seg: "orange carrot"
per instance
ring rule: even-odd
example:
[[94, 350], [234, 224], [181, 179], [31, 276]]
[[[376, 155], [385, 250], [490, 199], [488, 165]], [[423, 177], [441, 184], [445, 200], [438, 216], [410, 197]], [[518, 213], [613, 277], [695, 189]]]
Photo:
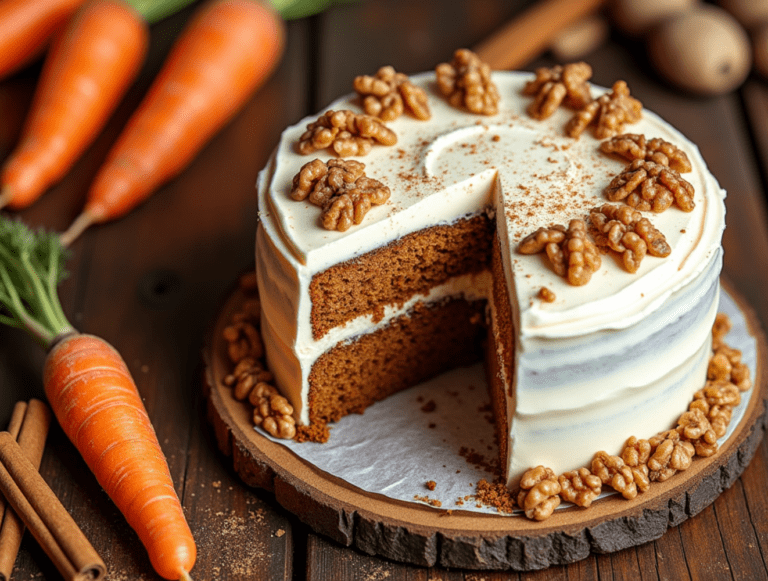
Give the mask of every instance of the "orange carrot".
[[3, 0], [0, 4], [0, 61], [0, 77], [4, 77], [14, 72], [42, 53], [55, 31], [60, 28], [67, 19], [85, 0]]
[[0, 207], [6, 204], [13, 209], [20, 209], [30, 204], [52, 185], [64, 176], [98, 134], [140, 69], [147, 49], [149, 33], [147, 25], [140, 14], [119, 0], [97, 0], [86, 4], [75, 15], [54, 43], [47, 58], [19, 144], [4, 165], [0, 177]]
[[195, 544], [173, 486], [166, 461], [130, 373], [117, 351], [101, 338], [76, 333], [60, 341], [47, 355], [44, 372], [44, 384], [47, 397], [62, 428], [81, 454], [101, 485], [124, 515], [147, 549], [154, 569], [165, 579], [179, 579], [193, 567], [196, 554]]
[[157, 438], [130, 372], [118, 352], [103, 339], [78, 333], [63, 314], [56, 288], [62, 277], [63, 249], [57, 236], [43, 232], [33, 233], [21, 222], [0, 215], [0, 308], [0, 322], [27, 330], [48, 352], [43, 372], [45, 391], [52, 409], [64, 431], [76, 447], [99, 482], [136, 532], [147, 550], [153, 567], [165, 579], [188, 579], [196, 557], [196, 548]]
[[187, 165], [214, 133], [228, 121], [267, 77], [279, 59], [283, 44], [283, 26], [279, 16], [265, 4], [249, 0], [219, 0], [206, 3], [195, 15], [174, 45], [158, 76], [112, 149], [90, 188], [84, 211], [62, 236], [62, 242], [67, 246], [89, 225], [118, 218], [144, 200], [159, 186], [176, 175]]

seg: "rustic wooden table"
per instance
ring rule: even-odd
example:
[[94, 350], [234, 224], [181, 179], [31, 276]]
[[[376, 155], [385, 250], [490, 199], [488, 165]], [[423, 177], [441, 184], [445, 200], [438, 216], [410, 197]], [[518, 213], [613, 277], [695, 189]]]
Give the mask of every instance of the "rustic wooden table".
[[[389, 63], [407, 73], [431, 69], [461, 46], [474, 46], [528, 3], [481, 0], [448, 3], [370, 0], [338, 5], [322, 15], [289, 23], [286, 51], [280, 68], [230, 125], [218, 134], [186, 171], [122, 221], [89, 230], [73, 247], [69, 279], [60, 287], [65, 310], [79, 329], [106, 337], [121, 351], [135, 378], [157, 432], [199, 548], [195, 579], [419, 580], [582, 579], [763, 579], [768, 578], [768, 496], [768, 442], [764, 441], [744, 475], [711, 506], [654, 542], [612, 554], [592, 556], [576, 564], [533, 573], [477, 572], [408, 566], [369, 556], [320, 537], [278, 505], [269, 493], [244, 486], [217, 447], [206, 418], [202, 393], [200, 351], [206, 330], [239, 274], [252, 267], [256, 212], [254, 182], [283, 128], [351, 89], [351, 78]], [[698, 144], [711, 169], [728, 192], [725, 274], [766, 324], [768, 320], [768, 224], [764, 208], [768, 170], [768, 81], [752, 78], [736, 93], [704, 100], [683, 95], [660, 82], [643, 60], [642, 47], [615, 38], [587, 59], [595, 70], [594, 81], [605, 86], [622, 77], [646, 106], [664, 116]], [[111, 580], [157, 579], [140, 544], [58, 427], [53, 427], [41, 471], [108, 564]], [[123, 123], [138, 102], [190, 10], [155, 26], [150, 56], [142, 74], [100, 138], [64, 180], [20, 216], [30, 224], [60, 230], [80, 211], [88, 184]], [[0, 426], [6, 425], [14, 401], [43, 396], [40, 376], [44, 355], [33, 342], [12, 329], [0, 329]], [[0, 156], [14, 145], [40, 68], [35, 65], [0, 84]], [[58, 579], [58, 574], [32, 539], [26, 536], [13, 579]], [[527, 68], [549, 62], [545, 56]]]

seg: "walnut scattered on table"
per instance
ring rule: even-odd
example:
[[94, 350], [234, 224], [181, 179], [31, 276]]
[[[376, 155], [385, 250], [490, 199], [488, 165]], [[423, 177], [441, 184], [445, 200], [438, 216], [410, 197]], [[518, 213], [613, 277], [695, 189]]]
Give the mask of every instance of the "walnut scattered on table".
[[306, 130], [299, 139], [298, 148], [299, 153], [307, 155], [319, 150], [328, 148], [339, 157], [360, 156], [367, 155], [375, 143], [390, 146], [397, 143], [397, 137], [395, 133], [375, 117], [369, 115], [357, 114], [349, 110], [330, 110], [319, 116], [316, 121], [308, 124]]
[[642, 134], [627, 134], [615, 136], [602, 142], [599, 147], [601, 151], [608, 154], [617, 154], [631, 161], [638, 160], [650, 161], [673, 169], [680, 173], [684, 173], [692, 171], [691, 163], [685, 152], [674, 145], [660, 138], [653, 138], [649, 140]]
[[690, 212], [694, 209], [694, 187], [673, 169], [656, 163], [638, 159], [634, 161], [622, 172], [613, 179], [605, 190], [606, 196], [610, 201], [623, 201], [630, 206], [642, 211], [652, 211], [658, 213], [665, 211], [674, 203], [683, 211]]
[[534, 254], [544, 250], [549, 258], [556, 273], [567, 278], [571, 285], [580, 286], [589, 282], [593, 273], [599, 269], [601, 262], [599, 251], [593, 242], [588, 238], [586, 224], [582, 219], [574, 219], [570, 221], [567, 231], [563, 225], [557, 225], [550, 228], [541, 228], [522, 239], [518, 246], [518, 251], [523, 254]]
[[452, 106], [459, 108], [463, 107], [473, 113], [488, 115], [495, 115], [498, 111], [498, 106], [500, 99], [497, 87], [491, 78], [491, 70], [489, 65], [481, 61], [477, 55], [468, 49], [457, 49], [454, 54], [453, 60], [449, 63], [441, 63], [435, 68], [438, 88]]
[[597, 139], [604, 139], [622, 132], [625, 124], [632, 123], [639, 121], [642, 115], [642, 102], [630, 96], [630, 92], [626, 82], [621, 80], [614, 83], [611, 91], [604, 94], [587, 104], [573, 116], [566, 126], [567, 135], [577, 139], [589, 125], [595, 125], [594, 134]]
[[526, 516], [530, 519], [540, 521], [550, 517], [561, 501], [560, 495], [561, 487], [557, 477], [551, 469], [543, 466], [538, 466], [525, 472], [521, 480], [517, 501], [519, 506], [524, 510]]
[[354, 89], [363, 99], [363, 108], [368, 115], [374, 116], [386, 121], [391, 121], [403, 114], [404, 110], [408, 110], [415, 118], [422, 120], [428, 120], [431, 116], [428, 104], [427, 93], [421, 88], [413, 84], [405, 74], [399, 73], [391, 66], [385, 66], [380, 68], [374, 76], [362, 75], [355, 78], [353, 84]]
[[547, 119], [562, 104], [575, 109], [581, 109], [593, 100], [592, 98], [588, 81], [592, 74], [592, 69], [587, 63], [578, 62], [564, 65], [557, 65], [551, 68], [540, 67], [535, 70], [536, 78], [526, 84], [523, 90], [523, 95], [536, 95], [527, 110], [530, 116], [538, 120]]
[[316, 159], [305, 164], [294, 177], [292, 189], [290, 194], [293, 199], [301, 201], [308, 198], [310, 202], [322, 208], [321, 220], [323, 227], [329, 230], [347, 231], [352, 225], [360, 224], [372, 206], [384, 204], [390, 198], [390, 189], [379, 181], [365, 176], [363, 163], [354, 160], [332, 159], [326, 162]]
[[558, 479], [561, 489], [560, 495], [562, 499], [584, 508], [589, 507], [593, 501], [600, 495], [602, 488], [602, 480], [596, 475], [591, 473], [589, 469], [583, 467], [577, 470], [567, 472], [559, 476]]
[[622, 255], [622, 262], [626, 270], [631, 273], [637, 272], [644, 256], [648, 253], [656, 257], [667, 257], [671, 252], [671, 248], [667, 242], [665, 236], [653, 226], [651, 222], [640, 213], [629, 206], [619, 206], [607, 204], [593, 210], [590, 214], [590, 221], [598, 233], [595, 237], [595, 245], [609, 248]]

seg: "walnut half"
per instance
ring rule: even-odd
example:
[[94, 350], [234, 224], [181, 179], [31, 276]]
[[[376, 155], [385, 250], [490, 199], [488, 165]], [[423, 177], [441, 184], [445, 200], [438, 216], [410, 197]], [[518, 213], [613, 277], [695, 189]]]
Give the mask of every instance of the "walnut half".
[[634, 210], [629, 206], [618, 206], [606, 204], [590, 213], [590, 221], [598, 233], [595, 237], [595, 243], [599, 246], [607, 247], [622, 255], [622, 261], [625, 269], [632, 273], [637, 272], [641, 262], [646, 253], [656, 257], [667, 257], [671, 252], [671, 248], [667, 242], [665, 236], [657, 229], [638, 211]]
[[531, 117], [540, 120], [548, 118], [562, 104], [576, 109], [580, 109], [592, 101], [588, 80], [592, 74], [592, 69], [587, 63], [580, 62], [563, 65], [557, 65], [551, 68], [537, 68], [535, 72], [536, 78], [526, 84], [523, 90], [523, 95], [535, 95], [534, 99], [528, 108], [528, 112]]
[[360, 224], [367, 213], [373, 205], [381, 205], [390, 198], [390, 189], [379, 181], [365, 176], [364, 172], [365, 164], [354, 160], [332, 159], [327, 162], [316, 159], [303, 166], [293, 180], [293, 185], [290, 196], [297, 201], [308, 198], [311, 203], [322, 207], [322, 226], [329, 230], [347, 231], [353, 224]]
[[498, 106], [500, 99], [497, 87], [491, 78], [491, 70], [488, 64], [482, 62], [476, 54], [467, 49], [459, 49], [455, 51], [453, 60], [449, 63], [441, 63], [435, 68], [438, 87], [452, 106], [459, 108], [464, 107], [471, 112], [486, 115], [495, 115], [498, 111]]
[[300, 154], [307, 155], [319, 150], [328, 148], [340, 157], [357, 156], [367, 155], [375, 143], [383, 145], [393, 145], [397, 143], [397, 135], [378, 119], [369, 115], [360, 115], [348, 110], [330, 110], [318, 117], [316, 121], [308, 124], [306, 130], [299, 139], [298, 150]]
[[524, 254], [533, 254], [545, 250], [547, 255], [551, 262], [556, 273], [567, 278], [571, 285], [580, 286], [589, 282], [593, 273], [597, 271], [601, 264], [601, 258], [595, 245], [587, 236], [586, 223], [580, 219], [574, 219], [570, 221], [567, 231], [562, 225], [557, 225], [551, 228], [541, 228], [524, 238], [518, 245], [518, 251]]
[[617, 154], [631, 161], [638, 159], [649, 161], [671, 168], [681, 173], [691, 172], [692, 168], [691, 164], [686, 154], [676, 146], [660, 138], [653, 138], [649, 140], [642, 134], [622, 134], [603, 141], [600, 145], [600, 151], [609, 154]]
[[374, 76], [362, 75], [355, 78], [353, 85], [354, 89], [363, 99], [363, 108], [368, 115], [376, 116], [385, 121], [391, 121], [400, 116], [406, 109], [416, 118], [422, 120], [428, 120], [431, 116], [426, 92], [412, 83], [405, 74], [396, 72], [392, 66], [385, 66], [380, 68]]
[[674, 169], [655, 163], [639, 159], [634, 161], [621, 173], [614, 178], [605, 190], [606, 196], [610, 201], [623, 201], [630, 206], [642, 211], [652, 211], [658, 213], [665, 211], [674, 203], [682, 210], [690, 213], [695, 207], [693, 186], [683, 178]]
[[630, 96], [630, 92], [625, 81], [618, 80], [614, 84], [611, 92], [602, 95], [582, 108], [568, 123], [566, 127], [567, 135], [577, 139], [588, 126], [595, 125], [595, 138], [600, 139], [608, 138], [621, 132], [625, 124], [637, 122], [642, 117], [642, 103], [636, 99]]

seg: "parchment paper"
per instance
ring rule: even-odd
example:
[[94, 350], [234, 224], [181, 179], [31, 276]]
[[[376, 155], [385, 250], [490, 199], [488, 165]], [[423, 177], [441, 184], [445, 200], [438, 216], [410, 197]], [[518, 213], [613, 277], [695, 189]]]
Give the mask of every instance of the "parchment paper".
[[[489, 465], [498, 463], [488, 394], [483, 365], [478, 364], [471, 367], [456, 369], [427, 382], [401, 392], [371, 406], [361, 415], [348, 415], [332, 426], [330, 440], [324, 444], [276, 440], [313, 465], [367, 492], [376, 493], [401, 501], [425, 502], [434, 507], [439, 500], [441, 509], [457, 509], [488, 513], [498, 513], [495, 508], [477, 505], [473, 500], [466, 500], [460, 505], [456, 502], [474, 493], [474, 485], [481, 479], [494, 480], [494, 473]], [[757, 348], [755, 338], [748, 333], [746, 320], [733, 299], [722, 289], [719, 309], [731, 318], [733, 326], [725, 341], [732, 347], [740, 349], [754, 381]], [[727, 440], [743, 417], [750, 391], [735, 410], [726, 435], [719, 440], [721, 444]], [[427, 481], [435, 481], [437, 487], [431, 492], [426, 486]]]

